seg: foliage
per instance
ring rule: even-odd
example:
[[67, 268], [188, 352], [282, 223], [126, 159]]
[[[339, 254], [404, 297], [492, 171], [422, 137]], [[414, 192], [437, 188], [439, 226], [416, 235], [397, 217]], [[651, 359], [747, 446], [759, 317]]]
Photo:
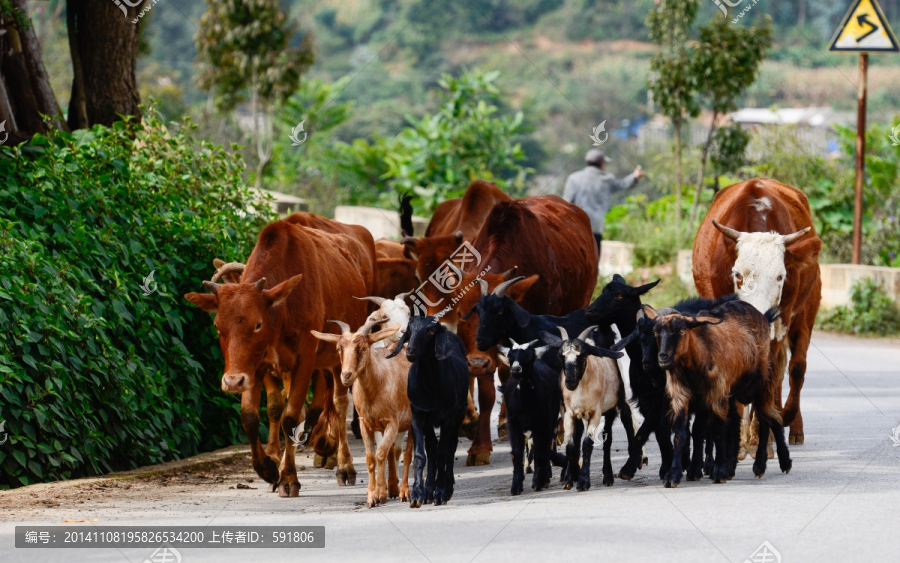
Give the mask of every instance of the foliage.
[[851, 302], [850, 306], [838, 306], [830, 310], [820, 313], [817, 322], [820, 329], [861, 335], [893, 335], [900, 334], [900, 307], [890, 298], [881, 285], [870, 278], [862, 278], [853, 285], [850, 296]]
[[198, 59], [202, 64], [197, 80], [203, 91], [215, 91], [217, 107], [221, 110], [232, 110], [238, 103], [247, 99], [246, 90], [255, 90], [263, 101], [284, 100], [296, 90], [300, 77], [313, 64], [312, 35], [307, 34], [298, 48], [289, 45], [295, 30], [290, 26], [278, 0], [207, 0], [207, 10], [201, 19], [201, 25], [196, 34]]
[[500, 73], [496, 71], [487, 73], [473, 72], [456, 77], [445, 75], [438, 81], [440, 105], [435, 113], [427, 113], [418, 119], [412, 116], [406, 116], [408, 124], [400, 133], [391, 138], [377, 136], [371, 141], [359, 139], [350, 144], [336, 143], [331, 152], [344, 185], [351, 186], [357, 203], [376, 203], [393, 206], [397, 195], [414, 194], [413, 204], [420, 214], [430, 214], [438, 204], [446, 199], [460, 196], [471, 181], [481, 179], [494, 182], [502, 189], [522, 191], [528, 170], [517, 163], [525, 157], [516, 138], [520, 133], [523, 120], [522, 111], [510, 116], [498, 116], [500, 92], [495, 83]]
[[[0, 414], [10, 439], [0, 447], [0, 488], [92, 475], [165, 461], [233, 443], [238, 437], [238, 402], [218, 391], [222, 357], [208, 315], [183, 300], [183, 293], [200, 289], [200, 282], [210, 276], [212, 257], [243, 261], [253, 247], [255, 234], [271, 217], [268, 211], [249, 212], [254, 196], [241, 182], [242, 162], [226, 150], [193, 140], [186, 122], [181, 133], [168, 134], [153, 110], [145, 113], [144, 124], [132, 121], [70, 133], [54, 132], [16, 148], [0, 147], [0, 326]], [[145, 297], [142, 284], [154, 292]]]
[[717, 129], [713, 137], [710, 149], [710, 161], [717, 176], [724, 174], [737, 172], [746, 162], [746, 150], [750, 140], [750, 134], [741, 124], [730, 124]]
[[[619, 240], [634, 244], [634, 264], [636, 268], [656, 266], [675, 262], [679, 248], [672, 245], [676, 230], [676, 225], [672, 218], [675, 214], [676, 196], [671, 194], [652, 201], [644, 194], [627, 196], [624, 204], [615, 206], [607, 213], [604, 237], [613, 240]], [[682, 216], [686, 217], [686, 212], [690, 207], [690, 189], [686, 185], [683, 189], [682, 206]], [[687, 219], [682, 224], [682, 232], [687, 232]], [[704, 194], [707, 202], [713, 196]], [[692, 239], [685, 242], [688, 247], [692, 244]]]

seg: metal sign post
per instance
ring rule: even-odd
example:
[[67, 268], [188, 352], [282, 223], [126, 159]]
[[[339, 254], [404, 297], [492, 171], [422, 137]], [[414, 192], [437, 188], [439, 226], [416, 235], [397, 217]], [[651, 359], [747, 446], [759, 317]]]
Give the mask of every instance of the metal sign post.
[[856, 157], [856, 167], [852, 248], [852, 264], [859, 264], [861, 255], [861, 242], [863, 195], [865, 164], [865, 145], [867, 88], [868, 51], [895, 52], [899, 50], [897, 41], [881, 9], [876, 0], [856, 0], [848, 11], [833, 38], [829, 50], [840, 52], [860, 52]]

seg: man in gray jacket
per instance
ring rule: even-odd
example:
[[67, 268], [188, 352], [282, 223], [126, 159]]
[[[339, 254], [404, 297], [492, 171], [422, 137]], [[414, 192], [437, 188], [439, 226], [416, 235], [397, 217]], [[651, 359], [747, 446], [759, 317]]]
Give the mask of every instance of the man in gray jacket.
[[630, 175], [619, 180], [612, 174], [603, 170], [604, 162], [610, 161], [600, 149], [591, 149], [586, 154], [585, 159], [587, 167], [568, 176], [564, 187], [563, 199], [578, 206], [586, 212], [590, 219], [592, 228], [597, 245], [599, 255], [606, 214], [610, 208], [610, 196], [612, 192], [623, 190], [633, 187], [644, 174], [639, 164]]

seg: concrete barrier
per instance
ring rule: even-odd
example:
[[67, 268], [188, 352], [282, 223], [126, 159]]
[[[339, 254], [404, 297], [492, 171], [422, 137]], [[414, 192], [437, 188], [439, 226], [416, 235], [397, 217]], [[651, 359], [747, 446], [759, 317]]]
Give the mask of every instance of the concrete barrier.
[[677, 256], [676, 271], [678, 276], [685, 285], [693, 291], [695, 291], [693, 273], [692, 256], [693, 250], [679, 250]]
[[601, 246], [601, 252], [599, 268], [600, 275], [606, 277], [611, 276], [616, 273], [624, 275], [630, 273], [634, 270], [633, 263], [633, 244], [619, 241], [607, 240], [603, 240]]
[[[392, 210], [372, 207], [350, 206], [336, 206], [334, 219], [344, 223], [364, 226], [371, 232], [375, 240], [382, 238], [397, 240], [401, 237], [400, 218], [399, 213]], [[414, 236], [423, 236], [430, 220], [422, 217], [412, 216]]]
[[850, 291], [854, 283], [861, 279], [868, 277], [881, 284], [889, 296], [896, 302], [900, 303], [900, 268], [845, 264], [820, 264], [822, 283], [822, 308], [831, 308], [836, 306], [850, 304]]

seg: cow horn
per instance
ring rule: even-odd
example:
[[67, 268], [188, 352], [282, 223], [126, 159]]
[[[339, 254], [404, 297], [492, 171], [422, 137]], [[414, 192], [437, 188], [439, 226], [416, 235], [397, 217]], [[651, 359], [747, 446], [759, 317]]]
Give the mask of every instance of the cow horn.
[[715, 220], [712, 220], [713, 225], [726, 237], [733, 240], [737, 242], [741, 234], [740, 232], [732, 228], [722, 225]]
[[783, 245], [788, 246], [811, 230], [811, 227], [807, 227], [791, 234], [782, 236]]
[[348, 324], [342, 321], [336, 320], [332, 320], [328, 321], [337, 324], [341, 329], [343, 334], [349, 333], [352, 332]]
[[482, 296], [486, 296], [490, 294], [490, 292], [488, 282], [480, 278], [476, 280], [479, 284], [481, 289], [481, 294]]
[[496, 287], [492, 293], [498, 297], [502, 297], [506, 295], [506, 292], [510, 286], [521, 280], [525, 279], [525, 276], [519, 276], [510, 280], [503, 282]]
[[219, 261], [220, 265], [217, 268], [210, 281], [216, 282], [227, 274], [233, 273], [242, 274], [245, 268], [244, 264], [236, 262], [227, 263], [223, 263], [219, 260], [214, 260], [214, 264]]
[[557, 327], [560, 333], [561, 340], [568, 340], [569, 338], [567, 332], [563, 327], [559, 326]]
[[267, 281], [265, 277], [258, 279], [254, 284], [254, 286], [256, 290], [261, 292], [265, 287]]
[[380, 297], [376, 296], [358, 297], [354, 297], [354, 299], [361, 300], [366, 300], [370, 301], [374, 303], [380, 307], [387, 299]]
[[219, 284], [211, 281], [203, 281], [202, 284], [209, 292], [215, 295], [218, 295]]
[[456, 231], [454, 234], [454, 239], [457, 244], [458, 244], [462, 242], [464, 238], [464, 233], [461, 231]]
[[585, 329], [578, 337], [579, 340], [584, 341], [586, 340], [589, 335], [593, 332], [593, 330], [597, 328], [597, 325], [595, 325]]

